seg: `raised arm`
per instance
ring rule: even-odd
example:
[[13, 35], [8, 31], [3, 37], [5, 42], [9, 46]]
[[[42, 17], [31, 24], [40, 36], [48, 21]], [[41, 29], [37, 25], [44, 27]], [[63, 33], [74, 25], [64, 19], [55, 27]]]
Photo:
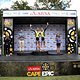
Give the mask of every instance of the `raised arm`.
[[34, 28], [33, 30], [31, 23], [30, 25], [30, 29], [35, 32]]
[[44, 30], [45, 31], [48, 27], [49, 23], [47, 21], [47, 24]]

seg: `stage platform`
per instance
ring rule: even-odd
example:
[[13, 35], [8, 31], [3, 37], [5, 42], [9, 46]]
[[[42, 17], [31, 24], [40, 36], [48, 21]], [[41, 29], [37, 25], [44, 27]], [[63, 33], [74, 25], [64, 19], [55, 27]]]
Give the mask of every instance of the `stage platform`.
[[[61, 52], [61, 54], [56, 54], [56, 52], [54, 51], [50, 52], [47, 53], [49, 54], [44, 55], [40, 54], [42, 55], [34, 55], [30, 54], [22, 55], [17, 55], [17, 53], [15, 53], [11, 56], [0, 56], [0, 61], [11, 61], [16, 62], [14, 61], [22, 62], [20, 61], [25, 62], [48, 62], [46, 61], [50, 62], [48, 61], [61, 62], [74, 61], [80, 61], [80, 55], [74, 53], [69, 55], [65, 52]], [[23, 54], [26, 53], [26, 52], [22, 52], [19, 54]], [[30, 53], [32, 52], [27, 52], [29, 53]]]

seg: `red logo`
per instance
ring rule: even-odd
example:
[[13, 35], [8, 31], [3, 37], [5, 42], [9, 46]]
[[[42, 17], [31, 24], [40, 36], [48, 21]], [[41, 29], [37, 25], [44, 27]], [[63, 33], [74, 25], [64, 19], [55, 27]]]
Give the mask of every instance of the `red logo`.
[[29, 14], [31, 15], [50, 15], [50, 12], [33, 12], [31, 13]]
[[41, 71], [41, 66], [28, 66], [27, 69], [27, 71], [30, 71], [34, 72], [37, 71], [35, 72]]

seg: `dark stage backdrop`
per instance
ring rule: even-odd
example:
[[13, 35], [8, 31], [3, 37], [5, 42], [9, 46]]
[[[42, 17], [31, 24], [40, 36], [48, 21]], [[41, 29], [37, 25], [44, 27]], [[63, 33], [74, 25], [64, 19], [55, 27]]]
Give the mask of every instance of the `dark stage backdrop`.
[[[19, 51], [20, 49], [19, 39], [21, 39], [18, 37], [23, 36], [24, 38], [24, 51], [32, 50], [36, 50], [36, 43], [35, 32], [30, 30], [29, 24], [24, 24], [26, 25], [21, 24], [23, 25], [14, 25], [14, 51]], [[44, 50], [56, 50], [56, 42], [55, 37], [56, 39], [56, 35], [58, 32], [61, 36], [61, 50], [65, 50], [65, 25], [63, 24], [49, 24], [49, 25], [46, 31], [45, 32], [45, 42], [46, 48], [45, 46]], [[38, 28], [36, 27], [41, 27], [45, 28], [46, 26], [46, 24], [33, 24], [32, 27], [34, 29]]]

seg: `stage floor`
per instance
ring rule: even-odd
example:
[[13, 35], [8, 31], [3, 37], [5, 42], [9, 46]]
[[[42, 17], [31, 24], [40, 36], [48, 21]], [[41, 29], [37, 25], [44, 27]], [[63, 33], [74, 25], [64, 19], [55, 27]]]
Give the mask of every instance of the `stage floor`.
[[[80, 61], [80, 55], [74, 53], [69, 55], [67, 53], [63, 52], [60, 53], [62, 54], [56, 54], [56, 53], [54, 50], [52, 53], [51, 51], [49, 55], [49, 53], [46, 55], [41, 55], [43, 54], [39, 55], [33, 55], [29, 54], [25, 55], [17, 55], [15, 52], [14, 55], [10, 56], [0, 56], [0, 61], [16, 61], [21, 62], [19, 61], [26, 62], [45, 62], [49, 61], [47, 62], [51, 61], [60, 62], [73, 61]], [[21, 54], [24, 52], [19, 53]], [[44, 52], [44, 54], [45, 54], [45, 53]]]
[[[41, 51], [35, 50], [37, 51], [15, 51], [14, 54], [21, 55], [52, 55], [57, 54], [56, 50], [52, 50], [44, 51], [43, 50]], [[61, 54], [65, 54], [65, 51], [63, 50], [59, 53]]]

